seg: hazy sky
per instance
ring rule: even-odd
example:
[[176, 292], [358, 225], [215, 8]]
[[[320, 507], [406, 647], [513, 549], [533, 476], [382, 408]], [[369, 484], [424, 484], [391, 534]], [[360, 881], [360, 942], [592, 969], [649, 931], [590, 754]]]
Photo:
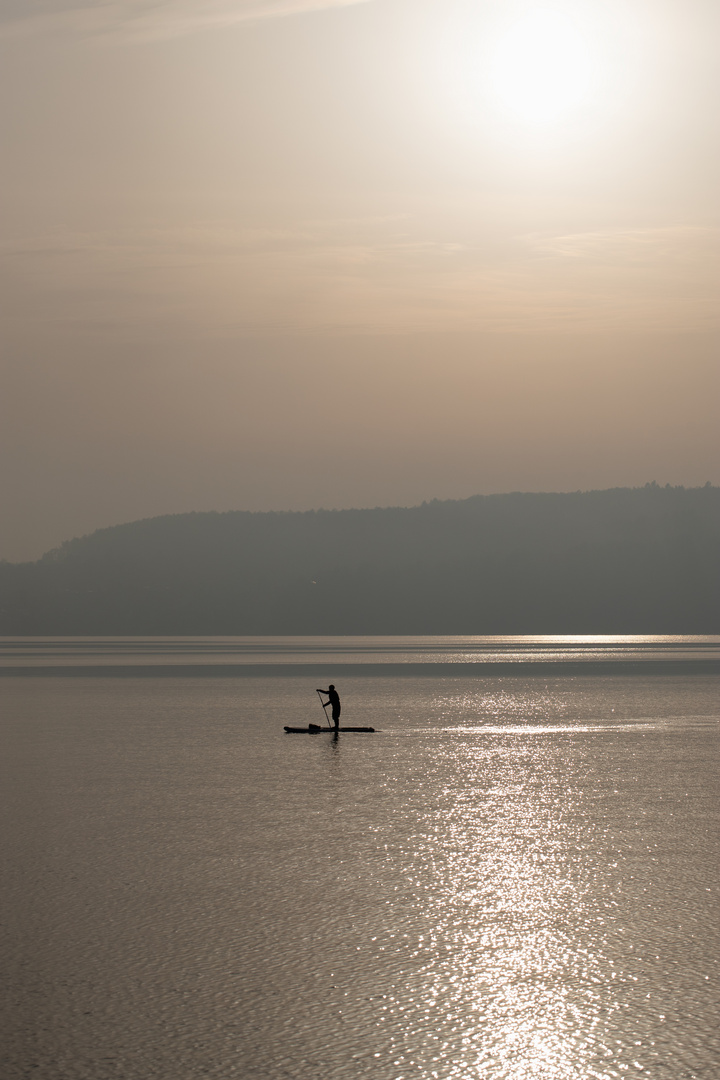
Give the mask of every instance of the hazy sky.
[[564, 5], [493, 0], [375, 0], [354, 4], [289, 0], [0, 0], [1, 275], [2, 335], [0, 558], [33, 558], [67, 538], [110, 524], [173, 511], [395, 505], [508, 490], [564, 490], [634, 484], [720, 482], [720, 194], [720, 7], [715, 0], [580, 0]]

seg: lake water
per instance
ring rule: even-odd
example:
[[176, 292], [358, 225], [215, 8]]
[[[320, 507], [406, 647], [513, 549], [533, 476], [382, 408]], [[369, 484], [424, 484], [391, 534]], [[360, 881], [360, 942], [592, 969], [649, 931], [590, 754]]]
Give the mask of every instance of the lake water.
[[[556, 638], [0, 639], [2, 814], [3, 1080], [196, 1080], [204, 1076], [256, 1080], [426, 1080], [582, 1080], [628, 1076], [660, 1080], [716, 1080], [720, 1076], [719, 991], [720, 779], [720, 638]], [[340, 690], [344, 723], [379, 728], [375, 734], [285, 735], [282, 725], [323, 721], [315, 688], [334, 681]]]

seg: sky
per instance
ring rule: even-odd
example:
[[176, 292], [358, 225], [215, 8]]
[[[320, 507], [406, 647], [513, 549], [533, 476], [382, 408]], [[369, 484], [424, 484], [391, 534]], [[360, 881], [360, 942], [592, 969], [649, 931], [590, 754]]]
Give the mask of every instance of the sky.
[[67, 539], [128, 520], [195, 510], [274, 510], [402, 505], [504, 491], [559, 491], [657, 483], [720, 484], [720, 62], [720, 8], [714, 0], [576, 0], [571, 4], [468, 0], [106, 0], [0, 0], [1, 355], [0, 434], [0, 559], [32, 560]]

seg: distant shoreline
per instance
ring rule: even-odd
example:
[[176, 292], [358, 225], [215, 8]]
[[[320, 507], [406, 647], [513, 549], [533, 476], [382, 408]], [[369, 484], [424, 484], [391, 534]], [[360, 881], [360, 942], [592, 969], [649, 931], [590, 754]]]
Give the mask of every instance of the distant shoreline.
[[65, 544], [34, 564], [0, 564], [0, 634], [16, 636], [168, 636], [464, 635], [539, 635], [550, 625], [556, 634], [576, 636], [579, 628], [593, 627], [595, 633], [662, 635], [669, 627], [708, 635], [720, 632], [720, 488], [647, 487], [568, 494], [510, 494], [431, 503], [412, 508], [294, 513], [198, 513], [154, 518], [104, 530]]

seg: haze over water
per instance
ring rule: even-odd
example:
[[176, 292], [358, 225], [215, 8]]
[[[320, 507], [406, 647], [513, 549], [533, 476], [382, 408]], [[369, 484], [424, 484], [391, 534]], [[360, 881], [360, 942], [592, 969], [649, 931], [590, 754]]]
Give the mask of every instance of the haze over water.
[[[308, 1080], [320, 1078], [555, 1080], [641, 1076], [659, 1080], [709, 1080], [720, 1072], [720, 1040], [717, 1035], [718, 969], [720, 638], [4, 639], [0, 642], [3, 831], [4, 1077], [49, 1080], [194, 1080], [199, 1076]], [[323, 721], [314, 687], [337, 683], [346, 724], [376, 726], [375, 735], [285, 735], [283, 725]]]

